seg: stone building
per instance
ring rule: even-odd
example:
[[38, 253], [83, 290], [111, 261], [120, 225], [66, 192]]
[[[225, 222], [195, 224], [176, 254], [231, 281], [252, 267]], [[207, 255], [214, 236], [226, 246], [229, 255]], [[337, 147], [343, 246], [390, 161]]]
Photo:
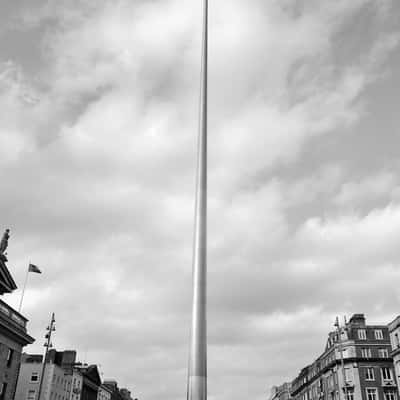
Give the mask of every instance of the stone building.
[[[76, 351], [69, 351], [59, 352], [55, 350], [50, 350], [47, 357], [43, 377], [43, 381], [40, 400], [80, 400], [83, 383], [83, 377], [79, 369], [74, 366], [76, 355]], [[15, 398], [23, 400], [36, 400], [39, 393], [39, 388], [42, 371], [42, 365], [43, 356], [24, 354], [22, 359]]]
[[101, 385], [99, 388], [97, 400], [111, 400], [112, 392], [112, 390], [106, 386], [105, 385]]
[[302, 369], [291, 385], [291, 396], [296, 400], [397, 400], [397, 387], [393, 369], [393, 360], [390, 354], [391, 350], [388, 326], [382, 325], [367, 325], [363, 314], [355, 314], [345, 326], [329, 333], [327, 342], [324, 352], [311, 364]]
[[105, 380], [104, 382], [104, 386], [106, 386], [111, 392], [111, 400], [124, 400], [120, 392], [120, 390], [118, 386], [117, 381], [113, 380]]
[[287, 382], [286, 382], [279, 386], [273, 386], [271, 390], [271, 393], [270, 400], [289, 400], [290, 398], [291, 384]]
[[[28, 320], [22, 315], [11, 307], [4, 301], [0, 299], [0, 400], [13, 400], [15, 392], [22, 351], [23, 347], [34, 342], [34, 340], [27, 332], [27, 324]], [[7, 258], [4, 251], [7, 246], [3, 236], [0, 254], [0, 296], [13, 292], [17, 287], [7, 267]]]
[[79, 369], [82, 373], [83, 379], [82, 391], [80, 400], [97, 400], [98, 392], [100, 387], [102, 383], [98, 369], [96, 365], [91, 365]]
[[391, 352], [390, 354], [393, 359], [394, 371], [398, 388], [400, 388], [400, 316], [397, 316], [388, 326], [389, 330], [391, 346]]

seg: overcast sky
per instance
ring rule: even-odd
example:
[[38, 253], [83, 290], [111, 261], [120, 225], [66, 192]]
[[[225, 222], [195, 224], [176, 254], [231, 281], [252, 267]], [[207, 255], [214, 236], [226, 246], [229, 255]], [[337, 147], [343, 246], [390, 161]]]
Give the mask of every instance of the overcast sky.
[[[56, 312], [57, 328], [53, 342], [57, 349], [76, 349], [80, 360], [99, 364], [104, 378], [115, 378], [142, 400], [185, 399], [191, 298], [191, 267], [200, 58], [201, 0], [2, 0], [0, 4], [0, 231], [10, 227], [9, 268], [21, 289], [29, 261], [41, 267], [43, 275], [30, 274], [23, 312], [30, 319], [28, 332], [38, 340], [25, 351], [42, 352], [44, 329], [52, 311]], [[400, 147], [399, 132], [400, 4], [398, 0], [210, 0], [209, 187], [209, 399], [214, 400], [265, 399], [271, 386], [294, 378], [299, 370], [322, 352], [327, 334], [336, 317], [364, 311], [370, 323], [387, 323], [400, 312]], [[4, 299], [17, 308], [21, 290]]]

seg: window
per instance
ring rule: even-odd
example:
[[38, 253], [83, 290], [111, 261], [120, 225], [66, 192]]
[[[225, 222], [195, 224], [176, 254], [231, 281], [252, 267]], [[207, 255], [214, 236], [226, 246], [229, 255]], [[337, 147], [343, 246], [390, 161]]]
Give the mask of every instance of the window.
[[39, 373], [37, 372], [32, 372], [31, 379], [30, 381], [33, 382], [38, 382], [39, 380]]
[[345, 367], [345, 381], [348, 382], [352, 382], [353, 380], [353, 369], [351, 367], [347, 367], [346, 369]]
[[379, 349], [378, 352], [380, 358], [388, 358], [388, 350], [386, 349]]
[[367, 396], [367, 400], [377, 400], [377, 389], [375, 388], [367, 388], [366, 391]]
[[361, 356], [365, 358], [371, 358], [371, 349], [369, 348], [362, 348], [361, 351]]
[[3, 382], [5, 383], [2, 383], [0, 390], [0, 400], [4, 400], [5, 398], [7, 387], [7, 382]]
[[35, 400], [36, 394], [36, 390], [28, 390], [26, 400]]
[[376, 330], [374, 331], [375, 337], [375, 339], [379, 340], [383, 340], [383, 334], [382, 330]]
[[374, 373], [374, 368], [370, 367], [367, 367], [366, 370], [366, 378], [364, 379], [371, 381], [375, 380]]
[[366, 340], [366, 330], [364, 329], [359, 329], [358, 332], [358, 338], [361, 340]]
[[[346, 391], [346, 400], [354, 400], [354, 389], [352, 388], [347, 388]], [[387, 400], [389, 400], [388, 398]], [[391, 398], [390, 400], [392, 400]]]
[[384, 392], [384, 399], [387, 400], [396, 400], [396, 393], [394, 389], [385, 389]]
[[7, 360], [7, 367], [10, 367], [11, 365], [14, 351], [12, 349], [8, 349], [7, 357], [6, 362]]
[[392, 380], [392, 376], [391, 369], [387, 367], [382, 367], [381, 370], [382, 375], [382, 379], [385, 381], [390, 381]]

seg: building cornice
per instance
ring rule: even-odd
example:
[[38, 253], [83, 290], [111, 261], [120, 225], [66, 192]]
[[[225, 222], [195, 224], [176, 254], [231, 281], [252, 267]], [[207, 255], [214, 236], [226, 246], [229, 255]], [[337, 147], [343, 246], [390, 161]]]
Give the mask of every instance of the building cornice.
[[18, 313], [5, 303], [0, 300], [0, 328], [6, 335], [14, 337], [17, 342], [24, 346], [32, 343], [36, 340], [26, 333], [26, 325], [27, 319]]

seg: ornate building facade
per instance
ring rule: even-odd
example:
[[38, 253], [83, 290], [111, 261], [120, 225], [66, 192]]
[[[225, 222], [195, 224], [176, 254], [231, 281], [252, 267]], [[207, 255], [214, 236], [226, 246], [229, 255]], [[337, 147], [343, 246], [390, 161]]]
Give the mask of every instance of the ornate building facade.
[[279, 386], [273, 386], [271, 390], [271, 393], [270, 400], [288, 400], [290, 399], [291, 385], [290, 383], [286, 382]]
[[291, 396], [296, 400], [398, 400], [398, 391], [393, 366], [389, 333], [388, 327], [384, 325], [367, 325], [363, 314], [355, 314], [346, 325], [329, 333], [325, 351], [311, 364], [303, 368], [300, 373], [293, 381], [291, 387]]

